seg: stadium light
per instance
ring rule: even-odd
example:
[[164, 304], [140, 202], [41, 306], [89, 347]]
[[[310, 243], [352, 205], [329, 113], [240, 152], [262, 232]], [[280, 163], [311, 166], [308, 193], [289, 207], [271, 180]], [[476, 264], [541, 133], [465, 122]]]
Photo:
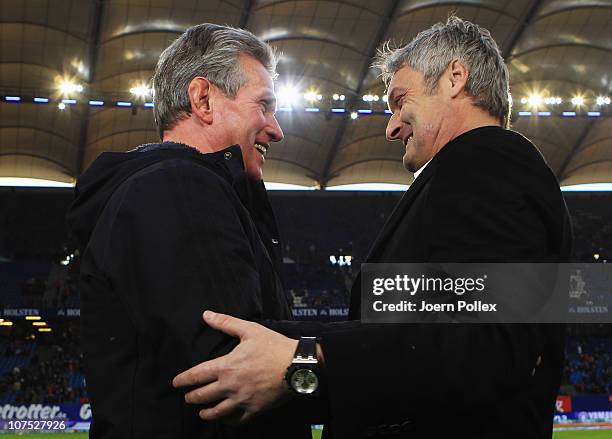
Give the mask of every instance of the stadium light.
[[581, 96], [573, 96], [571, 100], [572, 105], [577, 106], [581, 106], [585, 103], [585, 99]]
[[335, 101], [339, 100], [339, 94], [333, 94], [332, 97], [333, 100]]
[[47, 98], [39, 97], [35, 97], [31, 100], [35, 103], [48, 103], [49, 101], [49, 99]]
[[26, 316], [25, 319], [28, 320], [41, 320], [41, 317], [39, 316]]
[[350, 115], [351, 119], [353, 119], [354, 120], [358, 118], [358, 113], [354, 111], [353, 112], [352, 111]]
[[600, 254], [596, 253], [595, 254], [594, 252], [593, 257], [596, 261], [599, 260], [600, 256]]
[[316, 91], [310, 90], [304, 94], [304, 99], [308, 101], [313, 102], [316, 100], [320, 100], [322, 99], [322, 95], [318, 94]]
[[340, 101], [344, 101], [345, 99], [345, 95], [341, 94], [339, 97]]
[[280, 106], [289, 107], [296, 103], [299, 99], [300, 94], [296, 86], [290, 85], [280, 86], [277, 96], [278, 101]]
[[35, 321], [31, 323], [33, 324], [31, 325], [39, 327], [42, 326], [47, 326], [46, 322], [40, 321]]
[[596, 99], [596, 104], [600, 106], [606, 105], [610, 105], [611, 101], [610, 97], [604, 96], [598, 96]]
[[52, 332], [52, 329], [48, 327], [43, 327], [45, 328], [38, 328], [38, 331], [41, 332]]
[[83, 91], [83, 86], [81, 85], [68, 80], [62, 80], [59, 85], [59, 90], [61, 94], [67, 95], [72, 93], [79, 92], [79, 93]]
[[562, 103], [562, 99], [559, 97], [553, 97], [555, 96], [551, 97], [544, 98], [544, 103], [547, 105], [558, 105]]
[[64, 110], [66, 108], [66, 104], [62, 102], [60, 102], [57, 107], [58, 107], [59, 110]]
[[532, 106], [538, 106], [542, 104], [542, 97], [538, 94], [532, 94], [534, 95], [530, 95], [527, 99], [527, 103]]
[[385, 93], [382, 98], [383, 102], [387, 103], [388, 101], [388, 97]]
[[0, 326], [13, 326], [13, 322], [11, 321], [2, 321], [1, 323], [0, 321]]
[[139, 84], [129, 89], [130, 93], [139, 98], [145, 99], [147, 96], [151, 96], [153, 92], [153, 90], [149, 88], [145, 85], [143, 84]]

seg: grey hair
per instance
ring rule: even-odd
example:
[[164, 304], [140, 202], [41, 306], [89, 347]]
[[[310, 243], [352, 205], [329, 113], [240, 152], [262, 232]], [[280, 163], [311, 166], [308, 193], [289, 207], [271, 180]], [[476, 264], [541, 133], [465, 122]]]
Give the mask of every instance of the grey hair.
[[277, 60], [274, 50], [266, 43], [248, 31], [227, 26], [205, 23], [189, 28], [167, 48], [160, 55], [153, 78], [154, 100], [154, 115], [160, 137], [163, 139], [163, 132], [179, 121], [186, 118], [191, 112], [191, 105], [188, 94], [188, 86], [194, 77], [203, 76], [222, 91], [227, 97], [234, 98], [247, 79], [238, 60], [241, 55], [248, 55], [261, 62], [274, 80], [277, 76], [276, 71]]
[[511, 103], [509, 97], [509, 73], [498, 47], [488, 30], [456, 16], [450, 16], [445, 23], [437, 23], [430, 28], [421, 32], [407, 45], [393, 50], [387, 42], [379, 52], [372, 66], [380, 69], [383, 81], [388, 86], [393, 74], [406, 65], [423, 74], [427, 93], [434, 93], [442, 75], [452, 61], [456, 58], [465, 65], [469, 72], [465, 90], [472, 98], [475, 105], [485, 110], [500, 121], [501, 125], [507, 128], [510, 122]]

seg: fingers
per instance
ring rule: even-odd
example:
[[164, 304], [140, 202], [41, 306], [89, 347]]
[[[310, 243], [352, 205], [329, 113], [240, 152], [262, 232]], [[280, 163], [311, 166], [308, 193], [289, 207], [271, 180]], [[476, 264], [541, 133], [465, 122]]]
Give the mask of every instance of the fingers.
[[190, 392], [185, 395], [185, 401], [190, 404], [201, 404], [210, 405], [219, 401], [223, 400], [226, 396], [227, 392], [222, 389], [220, 383], [217, 381], [211, 383], [194, 390]]
[[238, 404], [229, 399], [226, 399], [221, 402], [215, 406], [211, 408], [202, 409], [199, 413], [200, 418], [210, 421], [212, 420], [216, 420], [233, 415], [238, 414], [239, 408], [240, 408]]
[[251, 325], [251, 322], [236, 318], [225, 314], [217, 313], [208, 310], [204, 312], [203, 317], [206, 323], [213, 328], [231, 336], [242, 339]]
[[216, 381], [218, 378], [218, 367], [215, 367], [220, 359], [215, 359], [201, 363], [185, 371], [174, 377], [172, 383], [175, 388], [179, 387], [199, 385], [204, 385]]

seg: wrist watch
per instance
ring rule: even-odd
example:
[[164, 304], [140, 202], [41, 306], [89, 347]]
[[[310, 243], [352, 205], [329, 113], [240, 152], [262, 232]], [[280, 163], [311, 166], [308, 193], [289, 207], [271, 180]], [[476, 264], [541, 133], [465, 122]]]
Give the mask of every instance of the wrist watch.
[[316, 349], [316, 337], [301, 337], [298, 343], [291, 365], [288, 367], [285, 379], [290, 389], [300, 395], [316, 395], [319, 388], [320, 381], [319, 376], [319, 368]]

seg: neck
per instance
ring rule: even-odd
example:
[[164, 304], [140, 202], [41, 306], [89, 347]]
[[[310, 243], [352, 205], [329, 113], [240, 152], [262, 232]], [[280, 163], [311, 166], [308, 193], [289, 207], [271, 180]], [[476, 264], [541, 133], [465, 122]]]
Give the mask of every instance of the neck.
[[172, 128], [163, 132], [163, 141], [167, 141], [184, 144], [192, 147], [203, 153], [210, 153], [219, 151], [231, 145], [223, 143], [223, 138], [219, 136], [215, 136], [213, 132], [212, 127], [208, 126], [204, 127], [195, 125], [191, 117], [179, 122]]
[[[452, 116], [449, 115], [446, 119], [449, 123], [445, 129], [441, 129], [434, 145], [435, 154], [452, 140], [465, 133], [474, 129], [487, 126], [501, 126], [498, 120], [487, 112], [477, 107], [472, 106], [469, 108], [465, 108], [454, 111]], [[464, 118], [457, 118], [458, 113], [466, 115]]]

